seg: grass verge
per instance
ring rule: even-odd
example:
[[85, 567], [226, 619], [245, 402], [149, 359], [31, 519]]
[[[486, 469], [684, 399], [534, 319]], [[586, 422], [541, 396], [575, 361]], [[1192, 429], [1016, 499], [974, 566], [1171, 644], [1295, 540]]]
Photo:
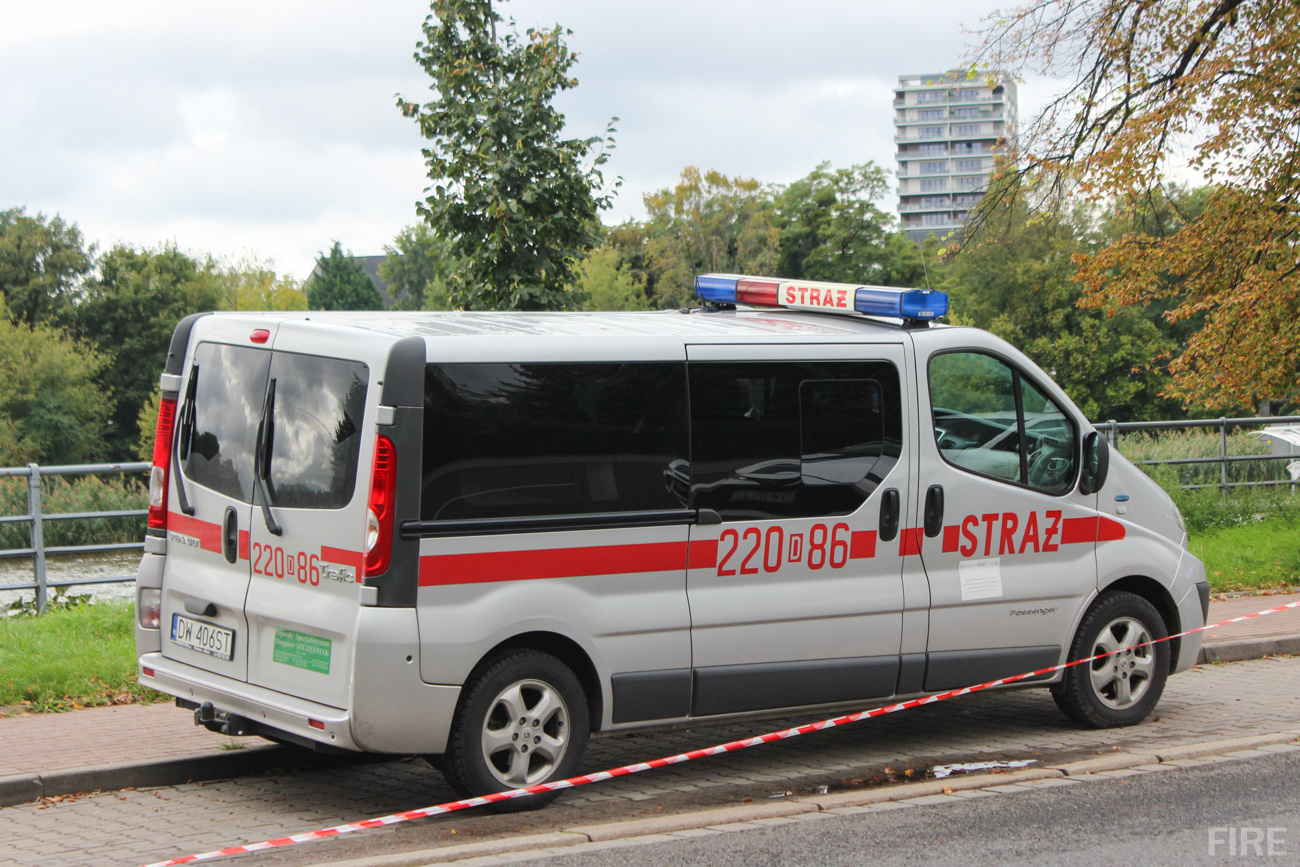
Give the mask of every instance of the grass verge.
[[1191, 552], [1204, 561], [1212, 591], [1264, 590], [1300, 585], [1300, 525], [1287, 521], [1272, 520], [1223, 528], [1191, 536]]
[[149, 703], [167, 698], [136, 683], [137, 668], [133, 624], [133, 604], [112, 602], [51, 611], [40, 617], [16, 617], [0, 619], [0, 706], [26, 706], [37, 711], [64, 711], [85, 707], [135, 703]]

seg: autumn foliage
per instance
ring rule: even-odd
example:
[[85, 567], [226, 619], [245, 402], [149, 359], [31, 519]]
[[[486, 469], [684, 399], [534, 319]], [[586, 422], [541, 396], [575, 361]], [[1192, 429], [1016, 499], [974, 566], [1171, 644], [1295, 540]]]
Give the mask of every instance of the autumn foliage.
[[1187, 165], [1214, 187], [1203, 211], [1168, 233], [1132, 230], [1098, 252], [1075, 256], [1086, 305], [1101, 307], [1156, 303], [1167, 307], [1170, 321], [1204, 320], [1170, 359], [1173, 396], [1212, 407], [1244, 406], [1262, 399], [1294, 399], [1300, 388], [1300, 269], [1296, 246], [1300, 236], [1300, 140], [1300, 5], [1288, 0], [1047, 0], [993, 16], [986, 31], [981, 62], [1000, 69], [1023, 69], [1063, 77], [1071, 82], [1016, 144], [1011, 173], [1052, 191], [1059, 201], [1078, 194], [1092, 201], [1139, 202], [1156, 197], [1169, 171]]

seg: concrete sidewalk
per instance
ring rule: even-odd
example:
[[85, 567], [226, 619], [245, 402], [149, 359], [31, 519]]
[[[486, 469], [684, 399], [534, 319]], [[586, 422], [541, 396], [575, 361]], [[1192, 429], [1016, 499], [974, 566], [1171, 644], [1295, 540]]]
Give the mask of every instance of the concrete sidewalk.
[[[90, 791], [179, 784], [184, 782], [234, 777], [291, 767], [325, 767], [384, 759], [360, 756], [318, 756], [302, 749], [274, 745], [255, 738], [225, 738], [193, 725], [191, 715], [167, 703], [90, 709], [62, 714], [22, 714], [0, 720], [0, 807], [42, 798]], [[1300, 612], [1298, 608], [1207, 632], [1201, 662], [1219, 662], [1258, 658], [1269, 655], [1300, 655]], [[1211, 601], [1209, 621], [1218, 622], [1278, 605], [1300, 600], [1300, 593], [1287, 595], [1230, 597]]]

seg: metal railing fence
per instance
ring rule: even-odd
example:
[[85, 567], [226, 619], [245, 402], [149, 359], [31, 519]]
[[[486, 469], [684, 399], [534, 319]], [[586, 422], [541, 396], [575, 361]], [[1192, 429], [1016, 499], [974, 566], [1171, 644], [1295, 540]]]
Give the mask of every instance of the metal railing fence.
[[1118, 422], [1114, 420], [1094, 423], [1095, 427], [1104, 433], [1112, 446], [1118, 447], [1118, 434], [1125, 432], [1219, 428], [1220, 452], [1218, 456], [1145, 460], [1134, 461], [1139, 466], [1160, 465], [1175, 466], [1179, 465], [1218, 464], [1220, 468], [1220, 481], [1215, 484], [1188, 484], [1180, 486], [1187, 490], [1210, 488], [1258, 487], [1294, 485], [1296, 481], [1288, 479], [1267, 481], [1228, 481], [1228, 468], [1230, 464], [1249, 462], [1282, 461], [1297, 461], [1297, 455], [1228, 455], [1228, 428], [1242, 428], [1300, 424], [1300, 416], [1228, 418], [1153, 422]]
[[34, 590], [36, 610], [42, 614], [48, 605], [50, 588], [98, 584], [123, 583], [136, 580], [133, 575], [51, 580], [47, 574], [47, 555], [92, 553], [143, 549], [143, 541], [84, 545], [47, 546], [44, 541], [44, 523], [52, 521], [81, 520], [147, 516], [147, 509], [86, 512], [45, 513], [42, 507], [41, 482], [42, 478], [148, 472], [152, 465], [146, 462], [53, 466], [42, 467], [32, 462], [24, 467], [0, 468], [0, 478], [27, 477], [27, 514], [0, 517], [0, 524], [26, 523], [30, 525], [30, 545], [26, 548], [0, 549], [0, 559], [31, 557], [33, 565], [33, 583], [0, 585], [0, 589], [9, 591]]

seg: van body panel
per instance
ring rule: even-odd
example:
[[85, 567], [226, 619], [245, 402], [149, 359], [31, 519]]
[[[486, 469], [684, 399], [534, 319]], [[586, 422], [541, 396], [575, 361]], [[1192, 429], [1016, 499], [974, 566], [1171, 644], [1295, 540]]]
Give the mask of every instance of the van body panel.
[[274, 534], [260, 506], [252, 511], [250, 537], [251, 576], [245, 609], [248, 626], [249, 682], [336, 708], [348, 707], [360, 604], [369, 472], [375, 449], [375, 416], [380, 390], [376, 385], [385, 367], [389, 341], [378, 342], [354, 333], [329, 336], [329, 356], [322, 356], [322, 335], [305, 322], [285, 322], [276, 334], [270, 368], [270, 453], [267, 489], [272, 497], [271, 514], [282, 533]]
[[[974, 658], [983, 654], [987, 664], [983, 681], [1008, 675], [1008, 660], [1045, 658], [1044, 647], [1054, 647], [1059, 658], [1072, 639], [1071, 628], [1096, 590], [1097, 496], [1080, 494], [1073, 480], [1061, 480], [1062, 494], [1043, 491], [1012, 479], [1034, 463], [1036, 453], [1024, 455], [1009, 415], [1023, 412], [1018, 394], [1015, 413], [992, 410], [999, 387], [1026, 382], [1055, 405], [1061, 431], [1069, 429], [1070, 442], [1059, 444], [1075, 462], [1071, 478], [1077, 480], [1083, 431], [1091, 427], [1070, 401], [1032, 361], [993, 335], [974, 329], [954, 329], [942, 332], [913, 334], [917, 350], [917, 378], [922, 415], [914, 527], [924, 527], [927, 500], [935, 488], [942, 497], [942, 522], [920, 537], [919, 553], [930, 584], [930, 651], [933, 663], [924, 688], [937, 691], [953, 679], [939, 674], [938, 654], [962, 653], [956, 671], [966, 676], [980, 669]], [[934, 360], [941, 357], [951, 360], [970, 357], [987, 363], [989, 369], [1022, 376], [989, 388], [989, 411], [975, 413], [941, 405], [953, 396], [935, 398], [936, 390], [950, 387]], [[1031, 415], [1025, 413], [1027, 432], [1032, 434]]]
[[[208, 425], [175, 470], [193, 514], [185, 514], [173, 481], [165, 553], [145, 553], [137, 585], [162, 588], [162, 630], [136, 630], [143, 685], [250, 720], [292, 739], [373, 752], [437, 754], [445, 750], [462, 689], [493, 650], [513, 643], [576, 647], [591, 664], [601, 717], [592, 728], [614, 731], [687, 724], [695, 717], [740, 721], [797, 709], [853, 709], [874, 698], [932, 692], [1063, 661], [1079, 623], [1100, 592], [1123, 578], [1147, 576], [1166, 588], [1184, 629], [1200, 624], [1204, 565], [1188, 552], [1177, 511], [1156, 484], [1113, 451], [1109, 479], [1096, 496], [1077, 493], [1079, 450], [1090, 425], [1058, 387], [1022, 353], [979, 329], [943, 326], [912, 330], [870, 318], [742, 309], [640, 313], [332, 313], [210, 314], [187, 321], [188, 342], [178, 337], [182, 407], [196, 360], [200, 402], [214, 383], [245, 399], [237, 411], [203, 406]], [[1014, 369], [1019, 396], [1014, 408], [935, 409], [930, 360], [950, 352], [980, 353]], [[370, 478], [380, 435], [395, 442], [397, 475], [394, 558], [368, 587], [363, 574]], [[559, 425], [518, 426], [561, 443], [452, 458], [446, 431], [464, 428], [467, 406], [508, 402], [512, 391], [531, 394], [508, 419], [474, 420], [476, 443], [496, 437], [494, 425], [541, 417]], [[173, 615], [233, 631], [231, 660], [179, 645], [169, 635]], [[549, 379], [543, 365], [589, 367], [593, 381], [646, 362], [645, 390], [622, 385], [618, 406], [605, 406], [573, 369]], [[270, 520], [248, 482], [254, 443], [236, 441], [259, 427], [267, 410]], [[1067, 427], [1075, 464], [1068, 489], [1027, 472], [1045, 442], [1063, 467]], [[682, 407], [654, 391], [673, 364], [682, 372]], [[439, 382], [470, 400], [436, 417]], [[666, 424], [662, 448], [646, 430], [662, 418], [681, 423], [689, 449]], [[1193, 665], [1201, 638], [1182, 638], [1174, 671]], [[990, 424], [1003, 431], [984, 445], [953, 441]], [[517, 492], [531, 487], [567, 491], [531, 499]], [[942, 521], [933, 522], [934, 488], [942, 489]], [[859, 415], [878, 427], [853, 440]], [[264, 345], [249, 342], [254, 328], [271, 332]], [[887, 531], [890, 503], [897, 503], [896, 530]]]
[[[897, 679], [904, 601], [901, 573], [904, 553], [896, 540], [878, 540], [882, 494], [892, 488], [901, 496], [901, 514], [907, 510], [909, 456], [909, 381], [901, 344], [792, 344], [690, 344], [687, 364], [697, 372], [712, 363], [737, 372], [736, 382], [758, 384], [781, 369], [772, 362], [819, 363], [798, 376], [828, 376], [838, 369], [870, 371], [863, 362], [889, 366], [898, 377], [887, 397], [900, 417], [902, 435], [869, 495], [850, 513], [764, 519], [745, 516], [746, 498], [755, 497], [755, 514], [762, 513], [765, 498], [798, 497], [796, 482], [825, 487], [808, 455], [799, 469], [756, 466], [736, 470], [731, 495], [707, 502], [735, 504], [737, 514], [717, 524], [700, 524], [691, 529], [692, 563], [688, 582], [695, 677], [692, 714], [707, 715], [804, 704], [820, 704], [892, 694]], [[777, 411], [752, 395], [743, 395], [733, 412], [750, 419]], [[807, 406], [803, 410], [805, 452], [810, 451]], [[777, 475], [789, 475], [790, 494], [782, 495]], [[752, 493], [744, 484], [748, 477], [761, 483]], [[699, 402], [693, 377], [692, 407]], [[744, 379], [750, 367], [760, 379]]]
[[[460, 685], [489, 650], [516, 636], [532, 632], [554, 633], [574, 641], [589, 655], [608, 693], [611, 674], [691, 667], [690, 613], [686, 596], [687, 526], [676, 526], [511, 535], [422, 539], [417, 610], [421, 641], [420, 672], [425, 683]], [[605, 701], [606, 725], [612, 720], [612, 702]]]
[[423, 683], [419, 671], [420, 634], [416, 611], [412, 608], [367, 608], [360, 609], [356, 625], [355, 661], [348, 707], [353, 739], [364, 750], [385, 753], [438, 754], [443, 752], [461, 690], [459, 686], [440, 686]]
[[[242, 473], [238, 468], [251, 454], [250, 430], [258, 424], [261, 406], [247, 398], [260, 394], [271, 359], [269, 350], [249, 343], [249, 333], [265, 324], [250, 316], [206, 317], [195, 321], [182, 375], [178, 419], [194, 413], [192, 431], [178, 421], [173, 471], [177, 477], [168, 491], [167, 563], [160, 620], [163, 656], [237, 680], [248, 680], [249, 633], [244, 607], [251, 572], [248, 543], [251, 514], [251, 467]], [[183, 645], [201, 643], [205, 632], [226, 637], [219, 643], [205, 650]], [[182, 485], [189, 511], [181, 500]]]

